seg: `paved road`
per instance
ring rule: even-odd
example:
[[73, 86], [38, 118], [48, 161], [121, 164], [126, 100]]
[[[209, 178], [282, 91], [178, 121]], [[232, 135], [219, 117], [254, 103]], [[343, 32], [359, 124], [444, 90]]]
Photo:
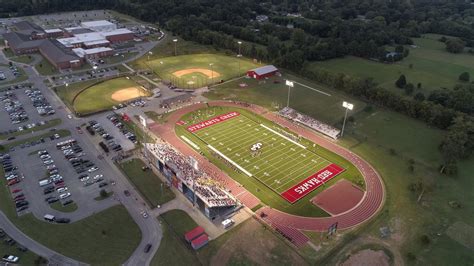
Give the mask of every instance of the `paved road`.
[[[114, 198], [124, 205], [127, 210], [142, 232], [142, 239], [132, 256], [123, 264], [128, 265], [149, 265], [153, 257], [159, 246], [162, 235], [162, 231], [157, 219], [150, 217], [146, 219], [142, 217], [141, 211], [147, 208], [145, 202], [129, 182], [127, 178], [118, 170], [109, 158], [106, 157], [98, 163], [99, 167], [104, 166], [108, 171], [106, 175], [115, 177], [115, 185], [110, 187], [116, 192]], [[66, 115], [70, 114], [68, 110], [54, 92], [48, 88], [43, 82], [44, 78], [37, 73], [32, 66], [25, 65], [24, 69], [29, 78], [29, 82], [33, 83], [35, 87], [39, 88], [50, 103], [57, 110], [58, 116], [64, 121], [60, 128], [69, 129], [72, 133], [72, 137], [80, 141], [81, 146], [89, 154], [98, 155], [102, 152], [96, 147], [87, 134], [78, 135], [75, 130], [75, 126], [86, 122], [86, 119], [68, 119]], [[61, 265], [78, 265], [80, 262], [75, 261], [53, 251], [47, 248], [26, 236], [20, 231], [1, 213], [0, 224], [5, 230], [10, 235], [17, 241], [37, 254], [46, 258], [53, 262], [57, 262]], [[87, 206], [87, 211], [81, 212], [81, 207], [73, 216], [74, 220], [84, 218], [91, 214], [91, 207], [94, 213], [94, 206]], [[156, 41], [153, 45], [148, 45], [146, 49], [142, 49], [137, 57], [144, 54], [156, 45]], [[143, 252], [145, 245], [150, 244], [154, 247], [148, 254]], [[125, 197], [123, 194], [124, 189], [132, 192], [132, 197]], [[1, 52], [0, 61], [5, 59]], [[99, 205], [98, 212], [102, 209]]]
[[12, 238], [17, 242], [24, 246], [34, 253], [43, 257], [48, 258], [49, 262], [53, 265], [87, 265], [83, 263], [72, 259], [71, 259], [60, 254], [46, 247], [25, 235], [6, 217], [4, 213], [0, 211], [0, 223], [4, 231]]

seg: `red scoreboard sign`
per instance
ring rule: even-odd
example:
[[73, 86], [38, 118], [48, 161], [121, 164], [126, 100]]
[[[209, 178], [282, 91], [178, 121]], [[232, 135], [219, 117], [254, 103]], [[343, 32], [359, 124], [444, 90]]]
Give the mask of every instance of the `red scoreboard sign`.
[[291, 203], [294, 203], [302, 198], [331, 179], [344, 171], [345, 169], [335, 164], [331, 164], [297, 184], [281, 194], [281, 196]]

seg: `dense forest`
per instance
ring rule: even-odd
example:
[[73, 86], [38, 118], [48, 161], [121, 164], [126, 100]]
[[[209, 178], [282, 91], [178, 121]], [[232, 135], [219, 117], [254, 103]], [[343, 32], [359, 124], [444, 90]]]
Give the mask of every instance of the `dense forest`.
[[[412, 44], [412, 38], [425, 33], [436, 33], [452, 36], [458, 39], [445, 39], [448, 51], [457, 52], [460, 45], [471, 47], [474, 43], [474, 6], [468, 1], [444, 0], [333, 0], [329, 1], [317, 0], [242, 0], [236, 1], [212, 0], [2, 0], [0, 15], [4, 17], [63, 11], [95, 9], [113, 9], [133, 16], [148, 22], [156, 23], [177, 35], [189, 40], [223, 49], [237, 50], [236, 38], [243, 41], [242, 51], [244, 55], [275, 64], [365, 100], [373, 104], [392, 109], [442, 129], [447, 129], [447, 135], [440, 147], [445, 159], [442, 169], [447, 173], [456, 173], [456, 160], [468, 157], [474, 151], [474, 123], [472, 117], [474, 110], [474, 85], [468, 84], [448, 89], [439, 89], [428, 95], [418, 93], [412, 96], [402, 95], [381, 87], [370, 79], [360, 79], [342, 74], [307, 68], [307, 62], [352, 55], [378, 61], [393, 62], [409, 56], [409, 50], [403, 46]], [[404, 84], [402, 76], [396, 85], [408, 91], [414, 85]]]

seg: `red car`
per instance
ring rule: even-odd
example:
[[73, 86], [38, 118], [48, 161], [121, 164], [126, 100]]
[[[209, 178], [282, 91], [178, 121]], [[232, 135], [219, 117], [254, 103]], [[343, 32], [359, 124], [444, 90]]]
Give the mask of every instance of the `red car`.
[[15, 197], [15, 202], [17, 202], [25, 200], [25, 198], [23, 195], [22, 197], [16, 198]]
[[20, 182], [18, 179], [14, 179], [14, 180], [9, 181], [7, 185], [10, 186], [14, 185]]
[[14, 189], [12, 192], [13, 194], [18, 193], [22, 191], [22, 189]]

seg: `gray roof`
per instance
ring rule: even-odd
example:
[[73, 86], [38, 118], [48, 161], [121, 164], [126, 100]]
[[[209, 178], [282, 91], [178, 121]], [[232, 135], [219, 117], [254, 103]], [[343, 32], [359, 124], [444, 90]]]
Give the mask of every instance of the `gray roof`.
[[50, 40], [44, 40], [42, 44], [41, 44], [39, 48], [42, 54], [44, 54], [50, 60], [57, 63], [64, 62], [68, 62], [73, 60], [77, 60], [80, 58], [73, 53], [73, 52], [66, 49], [59, 42]]
[[29, 36], [27, 35], [15, 32], [9, 32], [11, 33], [7, 33], [3, 34], [3, 38], [8, 42], [8, 45], [14, 49], [26, 49], [35, 48], [39, 46], [43, 40], [31, 40]]
[[93, 32], [92, 30], [84, 28], [80, 28], [78, 29], [74, 29], [69, 32], [74, 35], [79, 34], [81, 34]]
[[276, 71], [278, 71], [278, 70], [275, 66], [271, 65], [268, 65], [261, 67], [251, 70], [254, 71], [256, 74], [261, 75], [262, 75]]
[[39, 26], [35, 24], [28, 21], [22, 21], [15, 23], [12, 25], [16, 28], [18, 32], [25, 34], [30, 35], [35, 32], [38, 33], [44, 33], [44, 30]]

